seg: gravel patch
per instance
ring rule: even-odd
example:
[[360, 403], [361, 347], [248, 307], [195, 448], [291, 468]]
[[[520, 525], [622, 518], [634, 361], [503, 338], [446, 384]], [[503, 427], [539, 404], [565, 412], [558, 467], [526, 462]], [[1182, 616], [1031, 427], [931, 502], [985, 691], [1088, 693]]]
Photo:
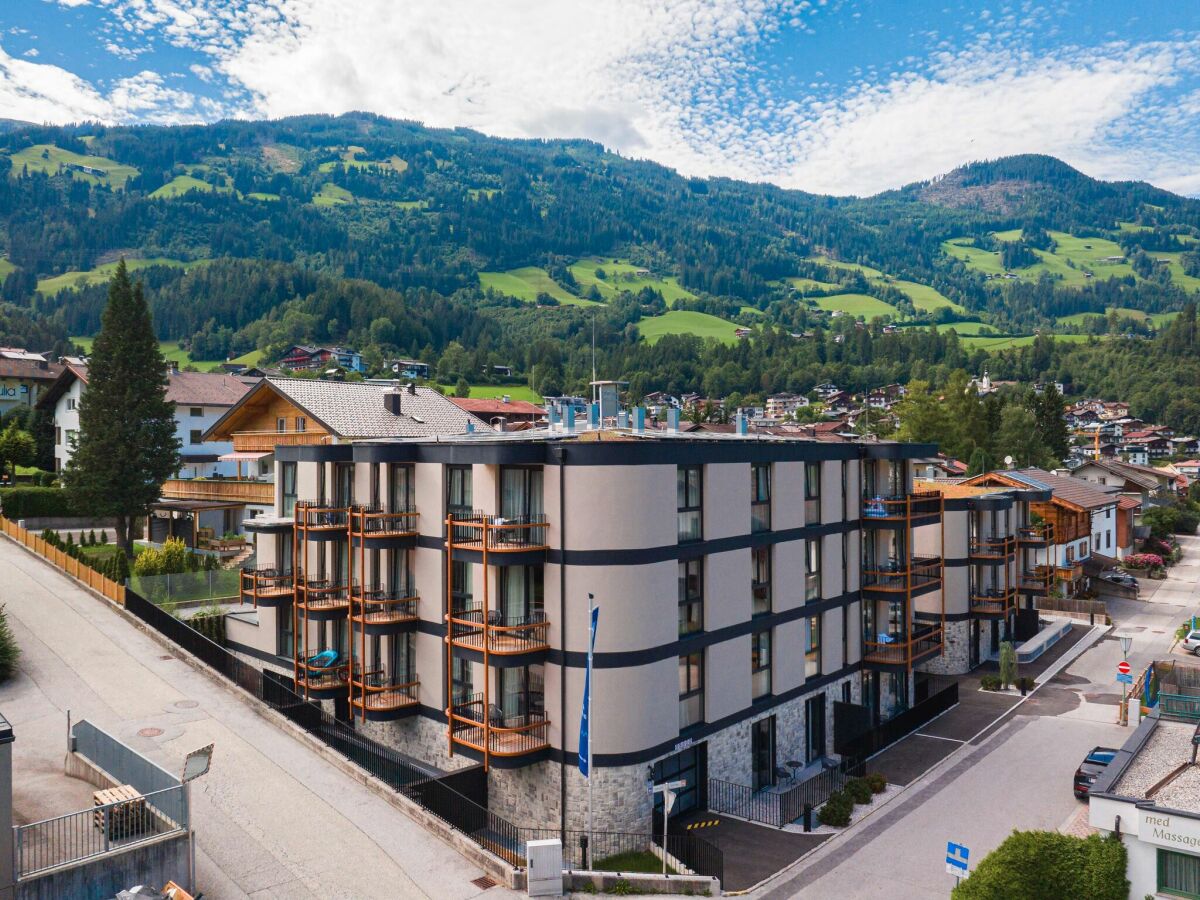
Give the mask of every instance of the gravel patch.
[[[1130, 798], [1146, 798], [1146, 792], [1177, 767], [1191, 759], [1191, 739], [1195, 727], [1183, 723], [1160, 720], [1153, 733], [1114, 788], [1114, 793]], [[1192, 806], [1183, 808], [1200, 809], [1200, 800], [1196, 800]], [[1163, 802], [1160, 793], [1155, 802]]]

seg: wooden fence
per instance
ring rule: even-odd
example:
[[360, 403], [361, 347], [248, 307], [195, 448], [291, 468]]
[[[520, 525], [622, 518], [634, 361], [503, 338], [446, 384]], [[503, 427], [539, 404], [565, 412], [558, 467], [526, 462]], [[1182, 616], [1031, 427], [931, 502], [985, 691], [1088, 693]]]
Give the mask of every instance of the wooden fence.
[[0, 517], [0, 530], [9, 537], [21, 543], [73, 578], [100, 593], [108, 599], [123, 606], [125, 602], [125, 586], [111, 580], [89, 566], [77, 560], [33, 533], [6, 518]]
[[1036, 605], [1039, 612], [1054, 613], [1074, 618], [1087, 619], [1093, 624], [1111, 624], [1106, 605], [1103, 601], [1078, 598], [1043, 597], [1037, 599]]

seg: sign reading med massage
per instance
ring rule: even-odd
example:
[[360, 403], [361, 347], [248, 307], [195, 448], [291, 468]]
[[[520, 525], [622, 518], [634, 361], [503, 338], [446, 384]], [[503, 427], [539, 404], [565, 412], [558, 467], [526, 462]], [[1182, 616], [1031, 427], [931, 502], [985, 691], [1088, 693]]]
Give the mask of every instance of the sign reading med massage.
[[1195, 853], [1200, 853], [1200, 820], [1180, 815], [1141, 809], [1138, 836], [1141, 841], [1175, 849], [1189, 850]]

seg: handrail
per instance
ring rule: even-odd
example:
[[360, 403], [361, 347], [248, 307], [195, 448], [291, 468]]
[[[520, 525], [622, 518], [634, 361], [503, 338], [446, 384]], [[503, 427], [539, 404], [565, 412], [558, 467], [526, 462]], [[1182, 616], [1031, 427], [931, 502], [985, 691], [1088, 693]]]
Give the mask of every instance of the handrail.
[[459, 646], [480, 649], [481, 638], [486, 635], [489, 651], [500, 654], [524, 652], [548, 647], [549, 622], [543, 611], [521, 616], [504, 616], [496, 610], [490, 610], [485, 623], [482, 606], [474, 605], [465, 609], [453, 611], [446, 615], [452, 642]]
[[468, 512], [460, 510], [463, 514], [462, 519], [452, 512], [450, 518], [453, 543], [457, 546], [472, 549], [480, 548], [486, 540], [488, 550], [500, 552], [519, 550], [548, 548], [548, 520], [544, 514], [525, 515], [514, 517], [502, 517], [484, 513], [478, 510]]
[[943, 495], [937, 491], [914, 491], [904, 495], [879, 495], [862, 498], [862, 518], [867, 519], [903, 519], [913, 516], [927, 516], [942, 512]]
[[1052, 542], [1054, 531], [1053, 523], [1045, 522], [1039, 525], [1021, 526], [1017, 532], [1017, 538], [1019, 542], [1033, 543]]
[[349, 518], [351, 535], [370, 537], [374, 536], [405, 535], [417, 533], [417, 522], [419, 515], [415, 508], [400, 510], [386, 510], [376, 507], [350, 507]]
[[299, 527], [309, 530], [335, 530], [348, 528], [349, 523], [350, 507], [311, 501], [297, 501], [295, 507], [295, 521]]
[[[548, 746], [548, 729], [550, 722], [544, 712], [529, 712], [520, 717], [528, 721], [512, 725], [505, 724], [507, 718], [501, 713], [500, 724], [494, 724], [490, 709], [485, 709], [482, 694], [473, 694], [452, 704], [447, 712], [451, 727], [451, 739], [466, 745], [498, 756], [515, 756], [535, 751]], [[459, 710], [478, 709], [475, 715], [465, 715]], [[481, 733], [482, 741], [475, 739], [475, 732]]]
[[1000, 557], [1012, 555], [1015, 551], [1016, 545], [1016, 539], [1011, 535], [998, 538], [974, 538], [970, 541], [969, 550], [969, 556]]
[[932, 650], [938, 650], [944, 645], [941, 626], [930, 626], [929, 628], [911, 632], [906, 639], [887, 643], [876, 641], [864, 641], [863, 661], [887, 664], [904, 664], [911, 668], [916, 657]]

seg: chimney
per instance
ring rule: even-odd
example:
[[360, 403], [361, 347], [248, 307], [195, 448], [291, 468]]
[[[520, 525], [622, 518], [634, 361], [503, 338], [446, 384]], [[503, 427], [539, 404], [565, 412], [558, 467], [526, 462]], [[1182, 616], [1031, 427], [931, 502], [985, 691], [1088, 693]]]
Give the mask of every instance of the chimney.
[[398, 383], [383, 391], [383, 396], [385, 409], [391, 414], [397, 416], [401, 414], [402, 407], [401, 400], [403, 393]]
[[673, 407], [668, 410], [668, 431], [676, 433], [679, 431], [680, 415], [680, 409]]
[[410, 395], [415, 396], [417, 392], [415, 383], [410, 381], [407, 385], [407, 390]]

